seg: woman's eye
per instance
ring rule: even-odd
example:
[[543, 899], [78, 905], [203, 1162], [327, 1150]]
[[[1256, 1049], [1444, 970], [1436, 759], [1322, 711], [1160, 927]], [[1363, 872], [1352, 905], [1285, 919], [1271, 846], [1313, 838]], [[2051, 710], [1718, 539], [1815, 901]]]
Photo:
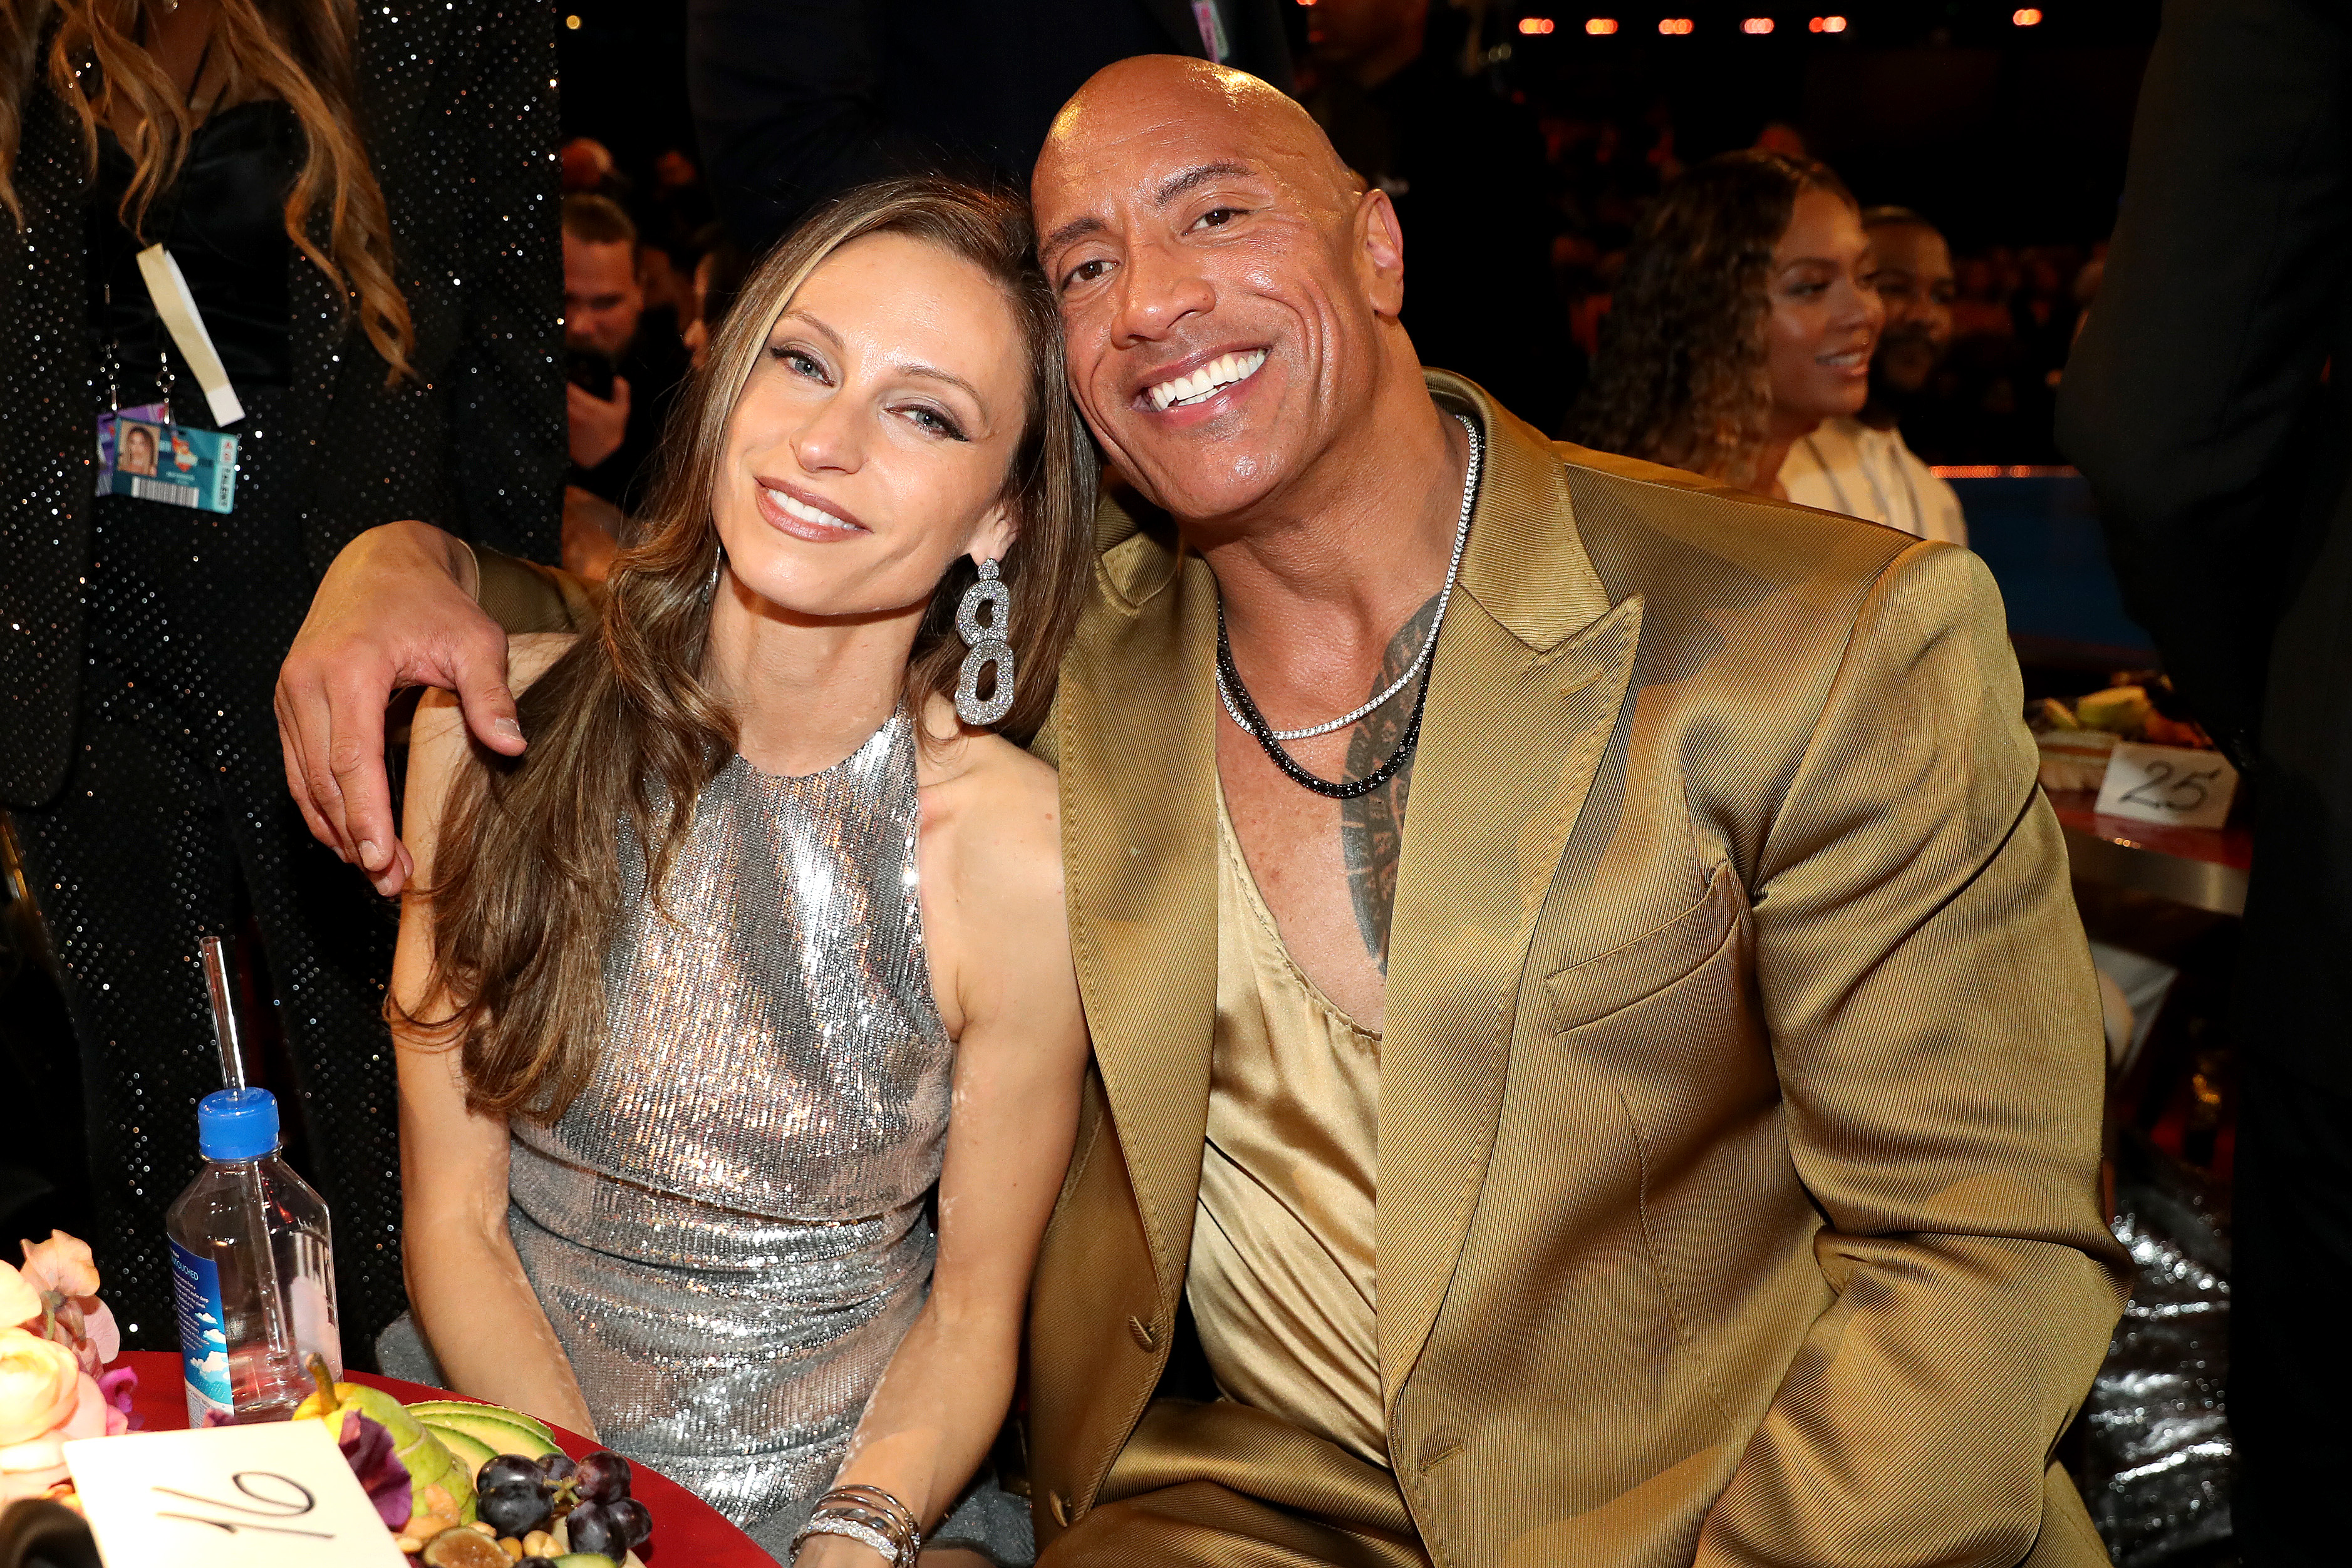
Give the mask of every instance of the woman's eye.
[[917, 406], [907, 411], [908, 418], [928, 433], [957, 440], [964, 439], [963, 433], [954, 423], [938, 411], [928, 407]]
[[770, 352], [793, 373], [820, 381], [824, 379], [823, 366], [803, 350], [788, 345], [772, 347]]

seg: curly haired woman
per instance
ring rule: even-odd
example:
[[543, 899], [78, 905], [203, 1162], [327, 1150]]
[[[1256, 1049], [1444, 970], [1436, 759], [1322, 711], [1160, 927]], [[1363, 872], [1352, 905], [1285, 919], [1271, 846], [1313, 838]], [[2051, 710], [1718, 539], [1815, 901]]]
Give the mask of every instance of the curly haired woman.
[[1791, 448], [1829, 419], [1853, 414], [1867, 399], [1869, 365], [1885, 314], [1871, 280], [1870, 246], [1854, 199], [1829, 168], [1769, 152], [1747, 150], [1710, 158], [1669, 185], [1642, 221], [1602, 329], [1591, 377], [1570, 419], [1568, 434], [1581, 444], [1678, 467], [1759, 493], [1786, 498], [1778, 477]]

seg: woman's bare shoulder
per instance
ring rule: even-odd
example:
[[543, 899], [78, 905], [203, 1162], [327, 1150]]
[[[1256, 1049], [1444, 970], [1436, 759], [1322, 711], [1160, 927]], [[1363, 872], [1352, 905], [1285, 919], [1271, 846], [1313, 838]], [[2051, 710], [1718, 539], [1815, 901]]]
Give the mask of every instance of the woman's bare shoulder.
[[946, 838], [958, 881], [1028, 902], [1049, 904], [1058, 913], [1062, 893], [1058, 775], [1051, 766], [999, 736], [969, 732], [939, 746], [925, 748], [917, 768], [923, 799], [923, 831]]

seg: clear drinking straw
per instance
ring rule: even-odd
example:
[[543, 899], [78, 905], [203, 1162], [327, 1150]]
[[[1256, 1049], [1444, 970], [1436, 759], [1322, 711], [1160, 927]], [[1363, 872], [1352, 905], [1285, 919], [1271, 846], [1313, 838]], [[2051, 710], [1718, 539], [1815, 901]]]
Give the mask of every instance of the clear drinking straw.
[[[259, 1283], [273, 1395], [289, 1384], [299, 1385], [301, 1375], [289, 1327], [267, 1204], [257, 1166], [247, 1190], [252, 1233], [257, 1239], [255, 1268]], [[226, 940], [214, 935], [201, 938], [201, 953], [226, 1088], [240, 1092], [247, 1088], [230, 985]]]

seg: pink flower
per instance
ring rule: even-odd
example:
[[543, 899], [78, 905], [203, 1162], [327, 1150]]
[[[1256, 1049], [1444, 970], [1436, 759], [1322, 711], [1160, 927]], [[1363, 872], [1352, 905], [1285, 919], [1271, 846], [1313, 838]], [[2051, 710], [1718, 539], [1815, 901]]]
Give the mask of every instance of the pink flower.
[[[70, 1479], [61, 1448], [65, 1442], [112, 1434], [111, 1410], [95, 1381], [76, 1371], [69, 1385], [71, 1402], [61, 1421], [33, 1437], [0, 1447], [0, 1502], [43, 1496], [49, 1489]], [[0, 1415], [10, 1414], [8, 1396], [12, 1386], [8, 1370], [12, 1353], [22, 1351], [8, 1336], [21, 1332], [11, 1330], [0, 1334]], [[62, 1348], [29, 1335], [21, 1336], [33, 1344], [52, 1351]]]
[[136, 1370], [124, 1365], [100, 1374], [96, 1380], [102, 1396], [110, 1406], [106, 1417], [108, 1436], [119, 1436], [130, 1429], [134, 1405], [133, 1393], [139, 1384]]
[[101, 1284], [89, 1245], [60, 1230], [54, 1229], [47, 1239], [37, 1244], [28, 1240], [21, 1242], [26, 1259], [23, 1273], [38, 1290], [52, 1291], [68, 1297], [95, 1297]]
[[40, 1291], [16, 1270], [4, 1262], [0, 1262], [0, 1323], [12, 1326], [22, 1325], [40, 1318], [45, 1309]]

